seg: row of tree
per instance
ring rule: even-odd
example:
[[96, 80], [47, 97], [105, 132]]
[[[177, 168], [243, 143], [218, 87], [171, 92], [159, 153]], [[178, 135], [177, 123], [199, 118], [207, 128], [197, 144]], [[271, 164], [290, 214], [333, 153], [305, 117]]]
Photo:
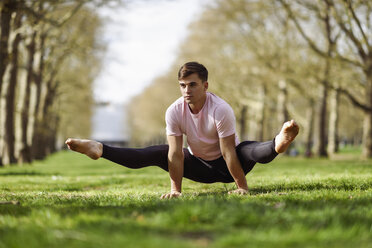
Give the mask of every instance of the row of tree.
[[184, 62], [196, 60], [206, 65], [210, 72], [210, 90], [218, 94], [232, 105], [237, 117], [238, 131], [241, 139], [251, 139], [262, 140], [271, 139], [285, 120], [296, 119], [302, 127], [302, 133], [298, 139], [297, 145], [303, 145], [306, 155], [314, 153], [320, 156], [332, 155], [337, 152], [339, 143], [345, 141], [363, 144], [363, 157], [372, 157], [372, 7], [371, 1], [329, 0], [314, 1], [310, 0], [293, 1], [281, 0], [258, 1], [254, 0], [217, 0], [208, 6], [197, 21], [190, 25], [188, 37], [181, 46], [174, 64], [169, 72], [155, 80], [151, 86], [135, 99], [130, 107], [130, 115], [133, 142], [137, 144], [145, 144], [164, 136], [164, 111], [178, 96], [177, 70]]
[[92, 83], [100, 67], [100, 63], [104, 50], [99, 34], [102, 22], [94, 9], [105, 1], [98, 2], [83, 0], [76, 1], [48, 0], [35, 1], [19, 0], [3, 0], [0, 4], [0, 100], [0, 165], [23, 162], [30, 162], [34, 159], [41, 159], [56, 149], [56, 143], [59, 138], [71, 135], [90, 136], [91, 107], [93, 103], [92, 94]]

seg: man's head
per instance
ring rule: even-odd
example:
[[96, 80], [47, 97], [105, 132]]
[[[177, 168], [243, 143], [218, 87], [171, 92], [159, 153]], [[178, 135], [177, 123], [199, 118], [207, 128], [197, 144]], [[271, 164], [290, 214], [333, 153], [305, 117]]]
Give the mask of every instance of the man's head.
[[178, 74], [178, 78], [180, 86], [180, 89], [185, 101], [190, 105], [198, 107], [202, 107], [206, 98], [206, 92], [208, 88], [208, 84], [207, 80], [208, 76], [208, 71], [203, 65], [196, 62], [188, 62], [181, 67]]
[[197, 62], [186, 62], [179, 70], [178, 75], [178, 79], [179, 81], [185, 78], [194, 73], [197, 73], [200, 79], [204, 82], [208, 81], [208, 72], [206, 68], [201, 64]]

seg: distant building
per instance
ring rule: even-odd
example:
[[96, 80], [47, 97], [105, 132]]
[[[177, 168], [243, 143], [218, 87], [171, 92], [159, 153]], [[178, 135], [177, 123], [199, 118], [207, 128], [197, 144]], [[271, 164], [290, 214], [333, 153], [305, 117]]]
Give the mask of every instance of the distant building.
[[107, 102], [100, 102], [96, 103], [92, 120], [92, 132], [91, 139], [99, 141], [109, 145], [118, 146], [127, 146], [129, 139], [129, 132], [127, 128], [127, 121], [125, 109], [125, 104], [115, 104]]

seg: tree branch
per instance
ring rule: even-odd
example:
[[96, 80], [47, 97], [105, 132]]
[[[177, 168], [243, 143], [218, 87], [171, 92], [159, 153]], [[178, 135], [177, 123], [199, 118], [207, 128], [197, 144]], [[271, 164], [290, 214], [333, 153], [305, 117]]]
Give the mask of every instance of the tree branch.
[[32, 9], [32, 7], [28, 7], [24, 5], [24, 10], [30, 13], [39, 20], [43, 20], [51, 24], [56, 27], [60, 27], [64, 25], [68, 20], [72, 18], [83, 5], [89, 1], [86, 0], [82, 0], [78, 2], [74, 8], [61, 19], [60, 20], [56, 20], [49, 18], [45, 17], [45, 14], [38, 13], [38, 12]]
[[[368, 112], [372, 111], [372, 107], [362, 103], [353, 95], [347, 90], [344, 88], [337, 88], [340, 90], [340, 94], [341, 93], [348, 97], [349, 99], [353, 104], [355, 106], [361, 109], [366, 112]], [[336, 87], [330, 86], [334, 89], [336, 89]]]
[[366, 58], [366, 53], [363, 48], [362, 44], [360, 42], [355, 36], [351, 29], [348, 29], [345, 25], [343, 21], [338, 14], [334, 3], [333, 0], [323, 0], [325, 1], [329, 1], [329, 3], [333, 10], [335, 18], [337, 22], [340, 27], [353, 43], [356, 47], [358, 51], [359, 55], [362, 59], [364, 62]]
[[[323, 57], [328, 57], [327, 53], [318, 48], [315, 44], [305, 33], [295, 16], [289, 5], [282, 0], [278, 0], [283, 6], [286, 10], [290, 18], [294, 23], [301, 35], [307, 42], [310, 47], [315, 52], [319, 55]], [[358, 61], [342, 56], [337, 52], [335, 52], [335, 54], [334, 59], [343, 61], [344, 62], [351, 64], [358, 67], [364, 68], [364, 65]]]
[[306, 41], [311, 48], [318, 54], [323, 57], [327, 57], [327, 53], [323, 51], [319, 48], [316, 45], [306, 34], [298, 21], [289, 5], [283, 0], [279, 0], [279, 1], [283, 6], [287, 12], [287, 13], [289, 17], [294, 23], [301, 35]]
[[368, 43], [368, 38], [365, 33], [361, 25], [360, 21], [356, 15], [354, 10], [352, 6], [352, 4], [350, 0], [343, 0], [347, 2], [349, 10], [350, 10], [353, 17], [353, 18], [357, 24], [358, 27], [364, 39], [364, 42], [367, 44], [369, 51], [370, 49], [369, 45], [368, 47], [369, 41]]

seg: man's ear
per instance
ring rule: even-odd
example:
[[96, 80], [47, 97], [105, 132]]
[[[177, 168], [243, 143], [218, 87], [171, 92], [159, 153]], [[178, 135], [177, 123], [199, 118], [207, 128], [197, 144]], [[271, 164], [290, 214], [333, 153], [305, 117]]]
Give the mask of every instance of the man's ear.
[[208, 82], [206, 80], [204, 83], [204, 86], [205, 92], [208, 88]]

